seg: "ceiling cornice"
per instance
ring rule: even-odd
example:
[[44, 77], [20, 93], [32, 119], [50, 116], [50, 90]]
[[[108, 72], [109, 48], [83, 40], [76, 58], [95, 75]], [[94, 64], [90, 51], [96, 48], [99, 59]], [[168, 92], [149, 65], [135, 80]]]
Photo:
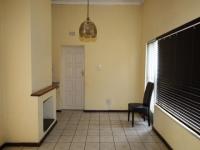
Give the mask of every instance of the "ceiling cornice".
[[[90, 0], [90, 4], [95, 5], [140, 5], [144, 3], [144, 0]], [[59, 4], [74, 5], [83, 5], [87, 4], [87, 0], [52, 0], [52, 4]]]

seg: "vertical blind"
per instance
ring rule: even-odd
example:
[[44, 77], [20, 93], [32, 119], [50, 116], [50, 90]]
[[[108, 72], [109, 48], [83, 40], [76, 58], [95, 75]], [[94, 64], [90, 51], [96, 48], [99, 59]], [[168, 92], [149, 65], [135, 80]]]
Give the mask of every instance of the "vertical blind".
[[154, 112], [154, 107], [156, 100], [156, 96], [157, 90], [156, 92], [157, 86], [156, 88], [157, 84], [157, 72], [158, 56], [158, 45], [157, 40], [155, 41], [153, 41], [147, 44], [146, 57], [146, 61], [145, 78], [145, 84], [146, 86], [147, 82], [151, 82], [154, 83], [154, 88], [151, 99], [151, 103], [150, 108], [151, 112]]
[[195, 25], [190, 27], [186, 29], [166, 37], [158, 40], [158, 69], [157, 92], [157, 104], [177, 119], [195, 132], [200, 136], [200, 24]]

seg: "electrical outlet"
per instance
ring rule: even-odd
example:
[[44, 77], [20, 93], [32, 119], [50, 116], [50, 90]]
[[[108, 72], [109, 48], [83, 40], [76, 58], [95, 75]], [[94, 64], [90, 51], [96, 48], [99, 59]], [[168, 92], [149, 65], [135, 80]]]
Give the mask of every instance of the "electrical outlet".
[[111, 105], [112, 105], [111, 99], [106, 99], [107, 109], [110, 110], [111, 109]]

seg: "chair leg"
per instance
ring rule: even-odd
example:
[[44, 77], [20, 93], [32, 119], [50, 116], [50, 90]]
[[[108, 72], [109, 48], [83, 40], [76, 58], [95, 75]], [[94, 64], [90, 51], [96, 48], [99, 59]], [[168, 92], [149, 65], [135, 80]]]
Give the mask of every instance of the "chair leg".
[[150, 114], [149, 109], [147, 113], [148, 113], [148, 126], [150, 126]]
[[145, 122], [145, 114], [143, 114], [143, 118]]
[[128, 123], [130, 119], [130, 110], [128, 110]]
[[132, 110], [132, 128], [134, 125], [134, 112]]

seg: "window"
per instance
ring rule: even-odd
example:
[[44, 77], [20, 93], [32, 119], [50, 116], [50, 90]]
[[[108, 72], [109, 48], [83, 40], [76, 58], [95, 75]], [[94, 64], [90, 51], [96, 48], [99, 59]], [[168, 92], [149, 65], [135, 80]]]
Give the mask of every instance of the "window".
[[158, 58], [158, 45], [157, 41], [155, 41], [147, 44], [146, 55], [146, 67], [145, 84], [146, 86], [147, 82], [153, 82], [155, 86], [154, 85], [154, 90], [152, 94], [151, 104], [150, 108], [151, 112], [154, 112], [154, 105], [156, 101], [157, 85], [156, 87], [157, 81], [157, 74]]
[[159, 57], [158, 66], [157, 94], [157, 104], [166, 111], [189, 128], [199, 135], [200, 135], [200, 58], [200, 21], [199, 22], [192, 25], [162, 38], [158, 39], [158, 59]]

